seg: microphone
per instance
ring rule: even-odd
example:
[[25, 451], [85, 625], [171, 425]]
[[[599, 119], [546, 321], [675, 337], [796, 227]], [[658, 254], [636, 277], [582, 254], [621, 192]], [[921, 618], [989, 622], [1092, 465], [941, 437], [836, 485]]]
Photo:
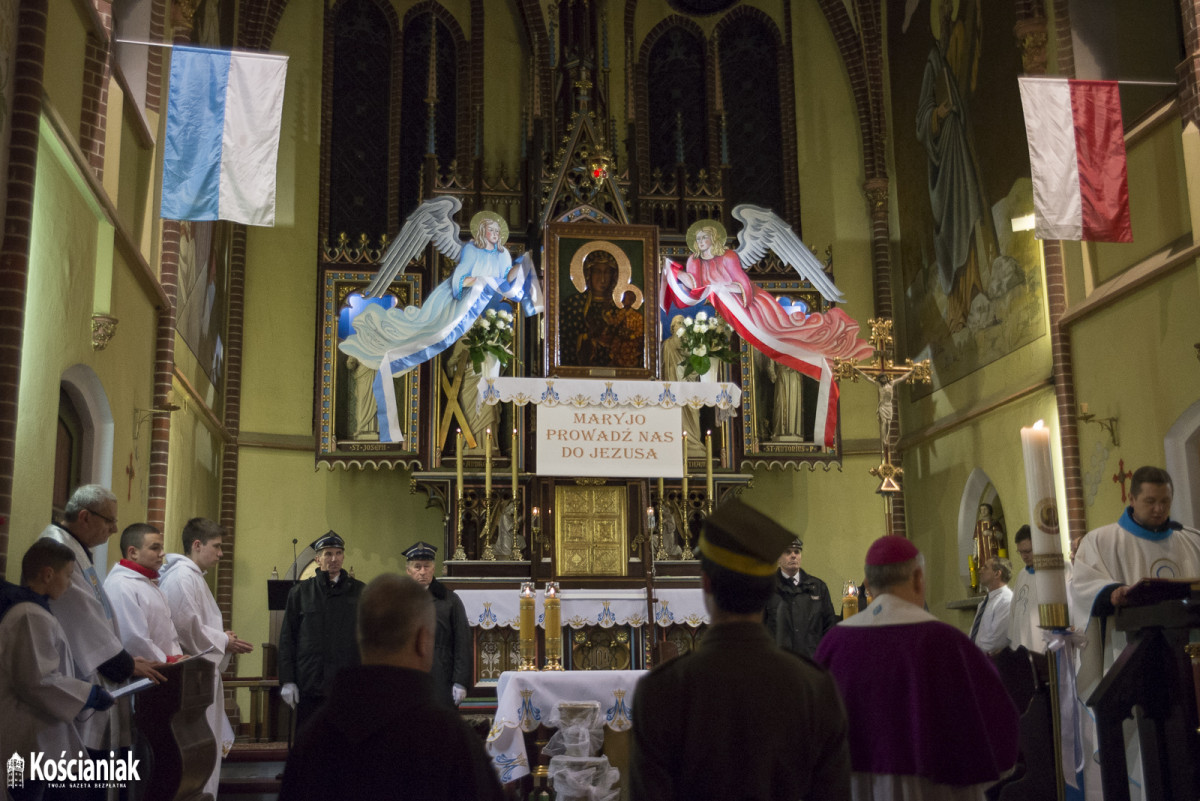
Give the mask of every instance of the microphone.
[[297, 549], [298, 539], [294, 537], [292, 541], [293, 547], [293, 552], [292, 579], [294, 583], [298, 579], [296, 562], [297, 560]]
[[1200, 537], [1200, 530], [1186, 526], [1179, 522], [1174, 520], [1168, 520], [1166, 527], [1176, 531], [1184, 531]]

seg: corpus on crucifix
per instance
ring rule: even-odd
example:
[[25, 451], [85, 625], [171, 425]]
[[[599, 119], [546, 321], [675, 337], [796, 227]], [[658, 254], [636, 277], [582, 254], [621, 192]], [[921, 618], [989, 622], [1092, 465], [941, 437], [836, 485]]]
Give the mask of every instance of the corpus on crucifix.
[[886, 318], [869, 319], [871, 330], [870, 342], [875, 352], [872, 358], [861, 363], [857, 360], [834, 358], [834, 377], [839, 381], [848, 379], [856, 383], [861, 375], [875, 384], [879, 397], [877, 412], [880, 428], [881, 464], [869, 472], [882, 480], [878, 492], [885, 494], [899, 492], [902, 469], [891, 462], [890, 456], [893, 443], [892, 424], [895, 414], [895, 388], [906, 380], [927, 383], [931, 381], [930, 363], [928, 359], [914, 363], [910, 357], [901, 366], [895, 363], [894, 352], [893, 321]]

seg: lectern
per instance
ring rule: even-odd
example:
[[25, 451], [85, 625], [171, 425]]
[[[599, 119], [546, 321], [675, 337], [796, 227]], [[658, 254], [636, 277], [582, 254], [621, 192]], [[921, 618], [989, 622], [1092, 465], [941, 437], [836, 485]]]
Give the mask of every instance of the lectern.
[[135, 701], [135, 723], [151, 745], [153, 764], [152, 774], [143, 779], [142, 798], [170, 801], [211, 801], [211, 796], [204, 792], [204, 787], [213, 769], [217, 754], [217, 744], [206, 718], [206, 712], [213, 699], [215, 665], [207, 659], [195, 657], [158, 668], [168, 681], [137, 694]]
[[1127, 717], [1135, 720], [1142, 754], [1145, 794], [1148, 801], [1191, 801], [1200, 796], [1200, 736], [1197, 732], [1197, 701], [1190, 660], [1185, 651], [1190, 630], [1200, 628], [1200, 589], [1181, 585], [1185, 598], [1118, 609], [1115, 628], [1126, 632], [1129, 643], [1087, 701], [1096, 713], [1103, 791], [1107, 801], [1128, 801], [1129, 793], [1122, 724]]

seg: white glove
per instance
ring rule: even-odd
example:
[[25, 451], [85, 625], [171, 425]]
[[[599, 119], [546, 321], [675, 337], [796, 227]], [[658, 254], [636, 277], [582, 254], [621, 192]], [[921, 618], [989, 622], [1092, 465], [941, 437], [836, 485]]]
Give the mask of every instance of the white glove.
[[294, 683], [287, 683], [282, 687], [280, 695], [281, 699], [293, 709], [295, 709], [299, 699], [299, 687]]
[[466, 688], [460, 684], [455, 683], [452, 687], [452, 696], [453, 702], [456, 707], [460, 705], [466, 696]]

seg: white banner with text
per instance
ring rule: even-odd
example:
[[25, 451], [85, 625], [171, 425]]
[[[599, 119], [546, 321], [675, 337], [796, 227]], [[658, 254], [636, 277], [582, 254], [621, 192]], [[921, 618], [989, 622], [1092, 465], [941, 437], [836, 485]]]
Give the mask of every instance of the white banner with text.
[[680, 477], [683, 472], [682, 413], [680, 408], [665, 409], [656, 407], [622, 408], [555, 406], [540, 405], [538, 409], [537, 463], [539, 475], [615, 477]]

